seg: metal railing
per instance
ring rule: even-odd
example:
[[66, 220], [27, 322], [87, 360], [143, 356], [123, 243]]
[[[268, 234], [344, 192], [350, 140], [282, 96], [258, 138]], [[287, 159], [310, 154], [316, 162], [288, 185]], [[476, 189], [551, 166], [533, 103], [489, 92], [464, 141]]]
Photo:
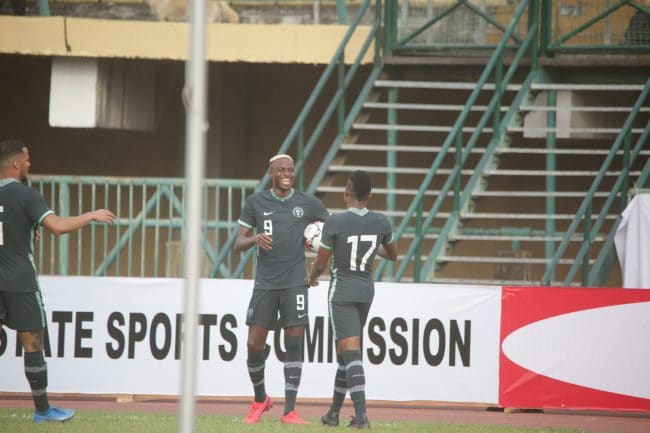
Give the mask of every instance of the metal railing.
[[551, 54], [555, 52], [588, 52], [605, 50], [619, 52], [629, 52], [650, 51], [650, 9], [647, 2], [628, 0], [593, 0], [586, 2], [579, 2], [563, 0], [542, 0], [542, 7], [541, 18], [542, 27], [540, 44], [543, 52]]
[[[46, 274], [69, 275], [173, 277], [181, 275], [184, 217], [185, 179], [152, 178], [86, 177], [31, 175], [30, 184], [42, 193], [46, 201], [59, 216], [75, 215], [99, 208], [108, 208], [115, 212], [117, 219], [115, 225], [92, 224], [76, 232], [57, 237], [42, 229], [35, 248], [35, 262], [40, 273]], [[208, 271], [236, 223], [245, 199], [259, 183], [253, 180], [205, 180], [203, 194], [204, 199], [203, 232], [201, 243], [204, 254], [204, 275], [208, 276]], [[223, 260], [223, 273], [227, 275], [227, 269], [240, 260], [239, 256], [228, 251]]]
[[[494, 49], [512, 20], [520, 1], [453, 0], [441, 1], [386, 0], [386, 8], [389, 24], [386, 28], [386, 48], [397, 53], [461, 50]], [[537, 5], [540, 22], [539, 41], [543, 53], [551, 55], [558, 52], [590, 52], [597, 51], [620, 52], [650, 52], [650, 8], [648, 2], [636, 0], [593, 0], [582, 2], [571, 0], [540, 0]], [[526, 23], [522, 23], [512, 33], [510, 43], [519, 45], [527, 31]]]
[[[650, 135], [650, 120], [646, 125], [632, 149], [632, 128], [637, 117], [650, 92], [650, 79], [648, 79], [602, 165], [597, 175], [594, 179], [584, 199], [547, 268], [542, 281], [542, 285], [550, 285], [554, 279], [558, 262], [563, 256], [572, 237], [581, 225], [584, 239], [577, 254], [571, 256], [573, 263], [563, 280], [565, 285], [572, 283], [577, 271], [581, 268], [581, 285], [599, 285], [604, 274], [602, 267], [612, 250], [614, 233], [620, 222], [620, 215], [613, 225], [593, 267], [590, 267], [590, 252], [593, 239], [600, 233], [607, 216], [616, 198], [620, 196], [620, 207], [617, 212], [623, 211], [627, 203], [627, 193], [629, 186], [629, 174], [630, 168], [637, 159], [641, 150], [647, 148]], [[619, 175], [611, 188], [610, 193], [594, 221], [592, 219], [594, 196], [599, 189], [605, 177], [606, 172], [610, 169], [616, 157], [617, 152], [622, 146], [624, 151], [623, 166]], [[642, 177], [641, 182], [646, 182]]]
[[[416, 222], [416, 233], [427, 233], [449, 192], [453, 190], [453, 209], [421, 270], [420, 268], [421, 256], [420, 245], [423, 237], [417, 236], [410, 243], [403, 259], [393, 276], [385, 275], [386, 262], [380, 262], [375, 271], [375, 278], [379, 280], [383, 278], [399, 281], [404, 275], [410, 263], [413, 263], [414, 281], [420, 281], [433, 271], [436, 257], [443, 251], [448, 236], [458, 225], [461, 210], [467, 203], [483, 169], [491, 158], [494, 150], [500, 143], [506, 127], [514, 115], [519, 104], [535, 76], [537, 68], [536, 42], [538, 33], [537, 0], [524, 0], [518, 5], [514, 18], [506, 30], [500, 42], [488, 62], [475, 87], [449, 133], [396, 231], [398, 240], [415, 218]], [[435, 174], [452, 146], [456, 146], [454, 167], [440, 191], [426, 218], [422, 218], [422, 200]], [[477, 100], [479, 94], [492, 75], [495, 87], [492, 99], [467, 143], [463, 143], [463, 127], [467, 119], [471, 108]], [[490, 120], [493, 125], [493, 135], [489, 145], [463, 190], [461, 192], [461, 171], [483, 129]], [[500, 113], [501, 101], [504, 90], [510, 82], [521, 63], [522, 58], [528, 50], [532, 61], [531, 70], [506, 114], [502, 118]], [[524, 12], [528, 12], [528, 33], [517, 51], [507, 72], [503, 74], [503, 57], [508, 41], [524, 16]]]
[[[386, 28], [386, 43], [394, 51], [403, 53], [450, 49], [494, 49], [501, 39], [514, 16], [517, 5], [509, 2], [498, 3], [481, 0], [456, 0], [444, 2], [396, 0], [386, 0], [386, 15], [392, 17], [391, 25]], [[525, 35], [527, 27], [521, 27], [510, 32], [510, 38], [515, 45], [521, 44], [520, 29]]]
[[[455, 49], [494, 49], [514, 16], [519, 0], [387, 0], [385, 6], [385, 52], [422, 52]], [[538, 5], [540, 22], [540, 45], [543, 52], [550, 55], [560, 52], [591, 52], [595, 51], [628, 52], [650, 51], [650, 3], [646, 0], [540, 0]], [[348, 15], [358, 9], [362, 9], [367, 2], [362, 0], [231, 0], [228, 2], [235, 7], [273, 7], [282, 9], [281, 16], [303, 16], [305, 7], [313, 7], [314, 24], [320, 23], [321, 7], [336, 8], [336, 23], [348, 24]], [[511, 34], [511, 42], [518, 46], [528, 30], [524, 23]], [[38, 0], [40, 15], [50, 15], [48, 0]], [[287, 22], [297, 22], [288, 18]]]

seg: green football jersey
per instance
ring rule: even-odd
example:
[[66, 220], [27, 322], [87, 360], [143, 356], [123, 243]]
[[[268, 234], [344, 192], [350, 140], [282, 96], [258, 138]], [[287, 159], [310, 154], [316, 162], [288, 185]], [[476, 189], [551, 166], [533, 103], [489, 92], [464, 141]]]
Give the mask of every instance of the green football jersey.
[[12, 178], [0, 179], [0, 291], [25, 292], [31, 292], [39, 290], [36, 278], [36, 271], [33, 259], [34, 230], [49, 214], [53, 213], [45, 203], [44, 199], [38, 191]]
[[344, 212], [332, 215], [325, 220], [320, 247], [332, 250], [330, 291], [329, 296], [330, 301], [347, 302], [371, 302], [374, 295], [374, 282], [372, 276], [372, 267], [379, 245], [389, 245], [393, 240], [392, 230], [389, 221], [383, 214], [365, 209], [351, 208]]
[[271, 236], [273, 240], [273, 245], [270, 251], [258, 250], [258, 256], [255, 280], [255, 289], [283, 289], [304, 286], [308, 285], [306, 272], [304, 242], [304, 228], [311, 222], [317, 220], [323, 220], [330, 214], [320, 200], [314, 196], [293, 190], [287, 197], [282, 198], [275, 196], [271, 190], [265, 190], [253, 194], [247, 199], [238, 223], [243, 226], [258, 232], [263, 232]]

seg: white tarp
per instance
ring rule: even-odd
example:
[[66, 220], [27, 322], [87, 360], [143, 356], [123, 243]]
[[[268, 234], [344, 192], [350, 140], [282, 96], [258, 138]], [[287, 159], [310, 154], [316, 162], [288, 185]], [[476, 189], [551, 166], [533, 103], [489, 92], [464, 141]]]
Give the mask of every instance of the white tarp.
[[[42, 277], [40, 281], [47, 312], [50, 352], [47, 358], [50, 392], [102, 394], [178, 394], [180, 389], [180, 318], [183, 311], [183, 280], [177, 279], [62, 277]], [[425, 284], [378, 283], [365, 334], [363, 351], [368, 399], [391, 400], [422, 400], [497, 403], [501, 287], [444, 286]], [[251, 396], [252, 390], [246, 367], [246, 335], [245, 314], [253, 284], [246, 280], [201, 280], [199, 307], [197, 394], [205, 396]], [[310, 323], [305, 350], [305, 361], [299, 397], [330, 398], [336, 369], [326, 306], [327, 282], [322, 282], [320, 287], [310, 289]], [[4, 328], [0, 335], [0, 391], [29, 392], [21, 357], [16, 355], [16, 333]], [[269, 395], [282, 397], [284, 392], [283, 368], [276, 355], [283, 350], [280, 344], [267, 363], [266, 384]], [[273, 344], [275, 334], [270, 332], [268, 343]]]
[[621, 269], [624, 288], [650, 288], [650, 194], [639, 194], [632, 199], [622, 214], [622, 220], [615, 234], [615, 244]]

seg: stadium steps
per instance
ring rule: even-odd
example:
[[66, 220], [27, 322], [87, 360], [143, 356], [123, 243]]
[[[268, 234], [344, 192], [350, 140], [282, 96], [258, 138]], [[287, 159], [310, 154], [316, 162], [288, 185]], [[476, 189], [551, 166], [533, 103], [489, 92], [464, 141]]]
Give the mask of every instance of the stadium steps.
[[[494, 155], [494, 162], [481, 173], [480, 187], [471, 193], [471, 205], [460, 213], [461, 227], [446, 238], [446, 249], [435, 261], [435, 270], [426, 281], [445, 283], [515, 285], [539, 283], [548, 262], [545, 251], [549, 245], [558, 246], [600, 167], [642, 86], [635, 84], [578, 83], [534, 83], [531, 88], [531, 97], [524, 100], [513, 123]], [[329, 208], [336, 211], [348, 174], [357, 169], [368, 170], [373, 180], [373, 199], [369, 207], [385, 212], [397, 227], [464, 104], [475, 83], [451, 80], [420, 80], [424, 74], [420, 71], [414, 74], [418, 79], [385, 79], [389, 72], [376, 82], [371, 97], [363, 105], [362, 116], [358, 117], [328, 171], [327, 181], [321, 184], [316, 192], [335, 203]], [[552, 128], [528, 125], [525, 117], [536, 113], [544, 115], [553, 110], [562, 115], [605, 116], [609, 118], [607, 123]], [[420, 263], [425, 262], [445, 220], [451, 217], [453, 192], [449, 192], [428, 233], [422, 234]], [[454, 163], [455, 147], [451, 150], [424, 195], [422, 218], [426, 217]], [[474, 132], [479, 118], [485, 110], [495, 86], [487, 84], [470, 112], [464, 127], [465, 137]], [[476, 163], [484, 153], [491, 136], [491, 128], [485, 128], [462, 170], [462, 185], [474, 172]], [[551, 107], [534, 103], [533, 98], [551, 90], [570, 92], [575, 97], [571, 105]], [[580, 232], [571, 239], [567, 254], [558, 265], [558, 279], [571, 263], [584, 236]], [[416, 234], [415, 221], [401, 237], [399, 261]], [[521, 86], [515, 83], [506, 88], [501, 112], [507, 112], [511, 99]], [[548, 150], [544, 139], [535, 137], [549, 132], [563, 133], [568, 136], [557, 136], [555, 149]], [[593, 220], [609, 193], [604, 189], [595, 193]], [[608, 171], [604, 185], [606, 189], [620, 172], [619, 168]], [[556, 157], [556, 169], [546, 169], [545, 163], [549, 152]], [[553, 176], [557, 183], [555, 191], [546, 191], [545, 178]], [[591, 242], [596, 253], [605, 238], [602, 232]], [[549, 215], [545, 210], [546, 200], [555, 200], [556, 211]], [[387, 112], [394, 109], [398, 122], [390, 125]], [[401, 281], [413, 281], [413, 263]], [[387, 167], [388, 154], [398, 159], [395, 168]], [[391, 88], [398, 93], [397, 101], [388, 101], [388, 92]], [[633, 140], [645, 125], [640, 123], [633, 128]], [[611, 214], [606, 217], [606, 231], [617, 215]], [[643, 107], [641, 117], [648, 120], [650, 108]], [[639, 173], [640, 165], [631, 171], [631, 182]], [[389, 134], [397, 136], [396, 144], [389, 144]], [[388, 176], [395, 178], [395, 186], [389, 186]], [[392, 200], [395, 208], [387, 211], [387, 203]], [[647, 158], [650, 151], [644, 150], [641, 154]], [[619, 151], [616, 158], [622, 160], [623, 152]], [[399, 72], [400, 78], [409, 74]]]
[[[570, 91], [575, 95], [586, 93], [591, 101], [602, 101], [603, 105], [555, 107], [559, 116], [577, 113], [588, 116], [592, 114], [611, 116], [611, 123], [550, 128], [530, 126], [525, 123], [507, 128], [510, 138], [508, 147], [498, 149], [500, 167], [483, 171], [483, 175], [488, 186], [484, 192], [474, 196], [473, 210], [462, 215], [464, 224], [457, 235], [451, 234], [447, 240], [447, 251], [436, 259], [437, 269], [434, 280], [440, 282], [463, 282], [464, 278], [453, 275], [469, 265], [483, 270], [481, 281], [490, 281], [488, 274], [492, 267], [493, 278], [510, 273], [517, 276], [526, 275], [525, 279], [504, 280], [510, 284], [520, 284], [524, 281], [539, 282], [549, 261], [545, 253], [545, 245], [557, 246], [563, 237], [534, 235], [510, 237], [513, 247], [510, 252], [502, 246], [506, 244], [506, 236], [462, 236], [463, 228], [487, 229], [500, 222], [514, 228], [530, 228], [532, 232], [544, 232], [544, 224], [551, 222], [560, 233], [573, 219], [593, 179], [597, 174], [636, 97], [644, 86], [632, 85], [551, 83], [533, 85], [531, 89], [538, 92], [547, 90]], [[545, 167], [548, 152], [543, 139], [530, 137], [550, 132], [569, 135], [557, 138], [557, 148], [551, 151], [556, 159], [557, 168], [550, 170]], [[571, 238], [575, 245], [559, 260], [557, 276], [561, 277], [566, 267], [573, 265], [577, 247], [583, 239], [581, 234]], [[522, 118], [530, 113], [540, 112], [546, 114], [554, 108], [544, 106], [522, 105], [519, 110]], [[641, 111], [643, 119], [632, 130], [632, 141], [636, 139], [648, 120], [650, 109], [645, 106]], [[591, 265], [606, 236], [602, 230], [592, 241]], [[595, 193], [594, 212], [598, 212], [609, 192], [604, 189]], [[611, 169], [605, 173], [605, 187], [609, 187], [614, 178], [619, 176], [621, 169]], [[546, 192], [544, 184], [546, 177], [553, 177], [557, 183], [558, 191]], [[552, 215], [544, 212], [544, 201], [554, 198], [556, 209]], [[610, 213], [605, 220], [604, 230], [608, 230], [618, 214]], [[610, 98], [616, 100], [628, 95], [627, 105], [609, 104]], [[630, 170], [631, 184], [640, 173], [641, 164]], [[623, 150], [617, 153], [618, 166], [622, 166]], [[497, 207], [489, 202], [496, 200], [502, 204]], [[650, 153], [645, 149], [642, 153], [646, 158]], [[579, 284], [576, 276], [571, 284]]]

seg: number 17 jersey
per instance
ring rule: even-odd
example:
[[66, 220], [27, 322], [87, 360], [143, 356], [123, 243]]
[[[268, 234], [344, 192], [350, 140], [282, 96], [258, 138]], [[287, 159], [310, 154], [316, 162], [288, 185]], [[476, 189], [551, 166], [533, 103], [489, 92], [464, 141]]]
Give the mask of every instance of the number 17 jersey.
[[372, 276], [372, 267], [379, 245], [387, 245], [394, 241], [389, 220], [382, 214], [364, 209], [351, 208], [346, 211], [332, 215], [325, 220], [320, 247], [332, 250], [330, 294], [330, 301], [341, 302], [371, 302], [374, 295], [374, 282]]

